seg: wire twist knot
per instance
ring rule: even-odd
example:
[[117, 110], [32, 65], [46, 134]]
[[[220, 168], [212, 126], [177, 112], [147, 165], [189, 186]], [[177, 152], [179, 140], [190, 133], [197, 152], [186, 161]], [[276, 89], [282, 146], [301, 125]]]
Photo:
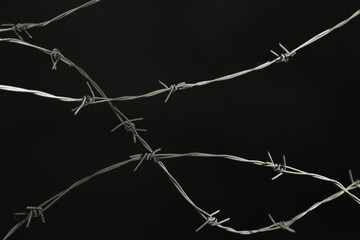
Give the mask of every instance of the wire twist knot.
[[294, 233], [295, 233], [295, 230], [291, 228], [290, 229], [290, 224], [287, 222], [282, 221], [278, 222], [275, 222], [275, 221], [269, 213], [268, 215], [270, 219], [273, 223], [275, 225], [281, 229], [284, 230]]
[[220, 212], [220, 210], [218, 210], [214, 212], [208, 216], [206, 221], [199, 227], [195, 230], [197, 232], [201, 230], [203, 228], [208, 224], [211, 226], [217, 226], [221, 224], [230, 220], [230, 218], [227, 218], [219, 222], [216, 217], [213, 216]]
[[283, 157], [283, 164], [276, 163], [274, 162], [270, 153], [269, 151], [268, 154], [268, 155], [273, 166], [273, 170], [278, 173], [277, 175], [272, 178], [272, 180], [274, 180], [282, 175], [286, 170], [286, 159], [284, 154]]
[[187, 82], [182, 82], [177, 84], [173, 84], [169, 86], [164, 83], [161, 81], [158, 82], [163, 86], [164, 86], [165, 89], [169, 91], [169, 92], [164, 102], [166, 103], [169, 99], [172, 93], [177, 92], [175, 91], [182, 90], [188, 88], [189, 88], [192, 86], [186, 83]]
[[290, 57], [292, 57], [297, 53], [295, 52], [291, 52], [280, 43], [279, 42], [279, 46], [285, 51], [285, 53], [279, 54], [272, 50], [271, 51], [274, 55], [278, 57], [278, 60], [275, 62], [289, 62]]
[[81, 102], [80, 106], [79, 106], [71, 110], [74, 111], [76, 112], [73, 114], [77, 115], [77, 114], [82, 108], [95, 102], [96, 99], [94, 91], [92, 89], [90, 84], [88, 83], [90, 82], [86, 82], [87, 85], [91, 93], [91, 97], [90, 95], [84, 95], [81, 101]]
[[61, 59], [62, 55], [59, 49], [55, 48], [51, 51], [50, 55], [53, 66], [52, 65], [52, 70], [57, 70], [57, 64], [60, 59]]
[[276, 173], [277, 171], [280, 175], [280, 173], [282, 174], [286, 169], [286, 164], [284, 161], [284, 164], [280, 164], [276, 163], [274, 168], [273, 168]]
[[88, 95], [84, 95], [81, 102], [80, 106], [75, 109], [76, 110], [74, 114], [77, 115], [77, 114], [83, 107], [93, 103], [94, 101], [95, 103], [95, 97], [93, 96]]
[[360, 189], [360, 179], [358, 179], [354, 182], [356, 186]]
[[30, 211], [26, 212], [28, 213], [14, 213], [15, 216], [26, 215], [28, 216], [28, 218], [26, 226], [28, 228], [30, 225], [31, 221], [33, 217], [36, 218], [40, 216], [43, 224], [44, 222], [45, 224], [45, 218], [43, 212], [43, 208], [41, 207], [37, 207], [29, 206], [25, 208]]
[[132, 119], [126, 120], [122, 122], [112, 129], [111, 132], [113, 132], [122, 126], [124, 126], [124, 128], [127, 132], [131, 132], [133, 134], [133, 138], [134, 142], [136, 142], [136, 138], [138, 135], [138, 133], [136, 132], [140, 131], [144, 132], [148, 130], [144, 129], [136, 128], [136, 125], [132, 122], [143, 120], [143, 118], [135, 118], [137, 119]]
[[136, 131], [136, 127], [134, 123], [131, 121], [125, 121], [124, 123], [124, 127], [126, 131], [131, 132], [132, 132]]
[[162, 150], [160, 148], [148, 153], [133, 155], [129, 157], [134, 158], [139, 158], [140, 160], [136, 167], [135, 167], [133, 171], [135, 172], [140, 166], [144, 160], [151, 161], [155, 163], [159, 162], [158, 161], [158, 158], [157, 153]]
[[24, 39], [21, 37], [21, 33], [24, 32], [25, 32], [28, 37], [31, 38], [32, 38], [31, 34], [26, 30], [29, 28], [29, 25], [24, 23], [20, 23], [16, 24], [1, 24], [0, 26], [3, 27], [9, 27], [13, 28], [11, 29], [21, 41], [22, 40]]
[[94, 102], [95, 100], [95, 96], [86, 95], [83, 97], [83, 101], [86, 102], [83, 104], [90, 104]]

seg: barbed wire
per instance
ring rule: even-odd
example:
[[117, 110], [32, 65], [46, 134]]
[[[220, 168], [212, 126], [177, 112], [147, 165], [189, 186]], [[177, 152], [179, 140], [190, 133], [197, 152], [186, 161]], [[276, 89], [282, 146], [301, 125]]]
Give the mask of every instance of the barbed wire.
[[79, 10], [87, 7], [96, 3], [100, 2], [102, 0], [91, 0], [79, 6], [65, 12], [49, 20], [43, 22], [37, 23], [19, 23], [15, 24], [11, 23], [0, 24], [0, 32], [7, 32], [11, 31], [14, 32], [19, 39], [23, 40], [21, 33], [24, 32], [30, 38], [32, 38], [32, 35], [27, 31], [30, 29], [35, 28], [44, 27], [54, 22], [66, 17]]
[[[47, 200], [38, 206], [27, 206], [27, 212], [20, 213], [16, 213], [15, 216], [24, 216], [26, 217], [13, 227], [6, 235], [3, 239], [7, 239], [21, 227], [25, 224], [29, 227], [32, 218], [40, 217], [45, 224], [44, 212], [52, 206], [71, 190], [95, 177], [116, 169], [131, 162], [139, 161], [134, 170], [135, 172], [143, 161], [151, 161], [158, 165], [169, 178], [172, 183], [187, 202], [192, 205], [195, 209], [206, 221], [196, 231], [200, 230], [207, 225], [215, 226], [234, 233], [241, 234], [251, 234], [279, 229], [295, 232], [290, 226], [295, 222], [324, 203], [334, 200], [345, 193], [351, 197], [356, 203], [360, 204], [360, 199], [350, 192], [352, 190], [360, 186], [360, 180], [355, 181], [351, 172], [349, 172], [350, 178], [352, 183], [347, 187], [343, 186], [339, 181], [314, 173], [310, 173], [288, 166], [284, 156], [282, 164], [275, 163], [269, 153], [269, 161], [251, 160], [230, 155], [222, 154], [213, 154], [196, 152], [181, 154], [170, 154], [158, 153], [161, 149], [153, 150], [146, 140], [139, 135], [139, 131], [145, 131], [145, 129], [137, 129], [134, 122], [143, 119], [141, 118], [130, 119], [111, 102], [115, 99], [108, 98], [98, 84], [81, 68], [61, 53], [60, 50], [55, 48], [51, 50], [25, 42], [18, 33], [19, 32], [15, 25], [7, 30], [2, 28], [2, 32], [9, 31], [15, 31], [20, 39], [8, 38], [0, 39], [0, 42], [7, 42], [19, 44], [31, 47], [50, 55], [53, 66], [52, 69], [56, 70], [59, 61], [63, 62], [69, 66], [74, 68], [85, 78], [91, 94], [80, 98], [62, 97], [36, 90], [29, 90], [5, 85], [1, 85], [0, 89], [8, 91], [23, 92], [32, 93], [38, 96], [56, 99], [57, 100], [71, 102], [80, 102], [80, 106], [74, 109], [76, 115], [85, 106], [101, 102], [106, 102], [121, 123], [112, 130], [115, 130], [122, 125], [126, 131], [132, 133], [134, 142], [138, 141], [148, 152], [141, 154], [132, 155], [129, 159], [115, 164], [100, 170], [76, 182], [66, 189]], [[218, 221], [215, 216], [220, 210], [210, 213], [197, 206], [186, 193], [179, 183], [172, 175], [161, 160], [182, 157], [203, 157], [210, 158], [214, 157], [248, 163], [271, 168], [278, 173], [272, 179], [274, 180], [284, 174], [289, 174], [306, 176], [329, 182], [337, 186], [340, 191], [321, 201], [314, 204], [305, 211], [299, 214], [289, 221], [284, 221], [276, 222], [269, 213], [269, 215], [272, 225], [255, 230], [238, 230], [222, 225], [230, 220], [230, 218]], [[342, 22], [312, 38], [292, 51], [288, 51], [284, 46], [280, 45], [286, 53], [278, 54], [272, 51], [276, 56], [275, 60], [269, 61], [254, 68], [246, 70], [219, 78], [200, 82], [192, 84], [183, 83], [175, 84], [169, 86], [161, 82], [164, 88], [140, 96], [128, 96], [127, 99], [134, 99], [153, 96], [166, 92], [168, 93], [165, 102], [167, 102], [171, 94], [176, 91], [194, 87], [195, 86], [203, 86], [214, 82], [227, 80], [254, 71], [262, 69], [269, 66], [274, 63], [282, 62], [286, 62], [300, 49], [325, 36], [335, 29], [344, 25], [352, 19], [360, 14], [360, 9], [350, 17]], [[56, 17], [51, 20], [32, 26], [35, 27], [46, 26], [47, 24], [60, 19], [79, 9], [98, 2], [99, 1], [91, 1]], [[96, 97], [93, 89], [102, 97]], [[28, 28], [19, 28], [26, 33]]]
[[[182, 82], [177, 84], [173, 84], [169, 86], [161, 81], [158, 82], [164, 87], [144, 94], [132, 96], [125, 96], [110, 98], [95, 98], [94, 101], [88, 103], [83, 105], [84, 108], [89, 105], [107, 102], [122, 101], [128, 101], [152, 97], [165, 93], [168, 94], [163, 102], [167, 103], [172, 93], [182, 90], [190, 89], [190, 88], [203, 86], [217, 82], [225, 81], [229, 80], [245, 75], [249, 73], [267, 68], [275, 63], [286, 62], [292, 57], [300, 50], [331, 33], [334, 30], [339, 28], [343, 26], [349, 22], [356, 17], [360, 15], [360, 10], [358, 10], [349, 17], [332, 27], [323, 31], [320, 33], [301, 44], [297, 47], [290, 51], [279, 42], [279, 46], [283, 49], [284, 53], [279, 54], [272, 50], [269, 51], [274, 54], [275, 58], [271, 60], [261, 64], [255, 67], [224, 76], [217, 78], [209, 80], [200, 81], [195, 83], [190, 83]], [[18, 39], [6, 38], [8, 39], [0, 39], [0, 41], [15, 43], [35, 48], [39, 50], [49, 54], [51, 50], [46, 50], [34, 45], [30, 44]], [[38, 95], [35, 89], [33, 93], [30, 89], [26, 92]], [[57, 70], [56, 69], [56, 65], [57, 61], [52, 60], [54, 64], [53, 69]], [[60, 100], [55, 95], [54, 99]], [[63, 61], [66, 63], [72, 65], [66, 61]], [[59, 54], [59, 58], [63, 57]], [[55, 49], [57, 52], [58, 54], [58, 49]], [[0, 90], [2, 90], [1, 85], [0, 86]]]
[[307, 172], [288, 166], [280, 171], [281, 173], [305, 176], [309, 176], [327, 182], [333, 183], [340, 188], [340, 191], [320, 201], [315, 203], [308, 208], [291, 219], [286, 221], [275, 222], [273, 218], [269, 214], [272, 224], [268, 226], [252, 230], [238, 230], [222, 225], [231, 219], [229, 218], [219, 221], [213, 216], [221, 211], [218, 210], [213, 213], [209, 213], [201, 208], [192, 201], [178, 182], [168, 170], [161, 160], [190, 157], [203, 158], [220, 158], [228, 160], [256, 165], [264, 167], [272, 168], [277, 171], [279, 164], [275, 163], [269, 153], [270, 161], [252, 160], [232, 155], [222, 154], [214, 154], [197, 152], [185, 153], [157, 153], [161, 150], [159, 148], [151, 153], [138, 154], [132, 155], [128, 159], [101, 169], [92, 174], [77, 181], [64, 190], [55, 195], [39, 205], [35, 207], [27, 206], [28, 213], [15, 213], [16, 216], [27, 216], [12, 228], [2, 240], [8, 239], [13, 233], [26, 223], [26, 227], [29, 227], [32, 218], [41, 217], [43, 223], [45, 223], [44, 211], [46, 211], [72, 190], [96, 177], [114, 170], [133, 162], [140, 162], [135, 166], [134, 172], [143, 161], [152, 162], [159, 165], [166, 174], [182, 196], [205, 220], [203, 224], [195, 230], [197, 232], [207, 225], [218, 227], [230, 232], [245, 235], [276, 230], [280, 229], [295, 232], [290, 226], [312, 211], [319, 207], [325, 203], [332, 201], [336, 199], [345, 193], [354, 196], [353, 198], [359, 205], [360, 203], [358, 198], [350, 193], [350, 191], [360, 187], [360, 180], [354, 180], [351, 170], [349, 170], [349, 174], [351, 182], [349, 186], [345, 187], [336, 180], [317, 174]]

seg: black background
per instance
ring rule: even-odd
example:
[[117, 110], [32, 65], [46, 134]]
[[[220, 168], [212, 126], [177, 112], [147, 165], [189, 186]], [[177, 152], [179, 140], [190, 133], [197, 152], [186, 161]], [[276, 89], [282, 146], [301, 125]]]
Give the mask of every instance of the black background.
[[[288, 165], [337, 179], [345, 185], [350, 184], [348, 169], [352, 169], [356, 179], [360, 177], [359, 151], [360, 59], [360, 19], [356, 18], [347, 25], [300, 51], [287, 63], [276, 64], [266, 69], [224, 82], [174, 93], [167, 104], [162, 103], [166, 95], [115, 104], [130, 118], [144, 117], [144, 121], [137, 122], [137, 127], [149, 129], [143, 136], [154, 149], [161, 148], [163, 152], [193, 152], [226, 153], [253, 159], [267, 160], [268, 149], [278, 162], [285, 153]], [[62, 53], [87, 71], [109, 96], [137, 95], [161, 88], [159, 80], [169, 84], [184, 82], [190, 83], [214, 78], [256, 66], [274, 57], [269, 50], [280, 52], [279, 41], [291, 50], [311, 37], [348, 17], [360, 7], [358, 1], [257, 1], [103, 1], [46, 27], [32, 30], [33, 39], [24, 39], [47, 49], [59, 48]], [[204, 221], [180, 195], [162, 171], [153, 163], [144, 163], [137, 172], [133, 173], [134, 163], [94, 179], [71, 192], [45, 213], [47, 222], [44, 226], [39, 219], [34, 219], [29, 229], [21, 228], [11, 239], [310, 239], [327, 238], [358, 239], [360, 235], [359, 206], [346, 195], [315, 210], [293, 225], [296, 235], [282, 230], [247, 236], [235, 235], [209, 225], [196, 234], [195, 230]], [[14, 224], [12, 212], [23, 212], [25, 207], [39, 204], [81, 178], [111, 164], [128, 159], [129, 155], [146, 152], [140, 144], [133, 144], [131, 135], [123, 130], [109, 133], [118, 123], [108, 106], [101, 104], [83, 109], [75, 118], [71, 110], [76, 104], [60, 102], [27, 94], [0, 92], [1, 125], [0, 176], [0, 233], [2, 237]], [[255, 229], [272, 224], [267, 214], [271, 213], [276, 220], [288, 220], [311, 205], [338, 191], [333, 184], [306, 177], [285, 175], [274, 181], [270, 180], [275, 173], [270, 169], [219, 159], [184, 158], [164, 161], [169, 170], [181, 184], [193, 201], [208, 212], [220, 209], [219, 219], [232, 217], [226, 225], [239, 229]], [[57, 71], [52, 71], [50, 57], [34, 49], [8, 43], [0, 43], [0, 84], [4, 84], [49, 92], [58, 95], [81, 97], [88, 93], [84, 78], [74, 70], [60, 63]], [[42, 22], [85, 1], [30, 1], [0, 0], [0, 22]], [[0, 37], [15, 37], [13, 33], [2, 33]], [[359, 190], [353, 192], [359, 197]]]

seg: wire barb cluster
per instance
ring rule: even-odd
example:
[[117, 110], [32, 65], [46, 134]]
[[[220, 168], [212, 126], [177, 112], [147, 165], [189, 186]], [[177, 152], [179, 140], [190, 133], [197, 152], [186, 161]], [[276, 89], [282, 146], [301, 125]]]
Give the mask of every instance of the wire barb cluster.
[[53, 66], [52, 65], [52, 70], [57, 70], [57, 64], [60, 59], [61, 59], [62, 55], [59, 49], [55, 48], [51, 51], [50, 55]]
[[207, 225], [214, 226], [218, 226], [230, 220], [230, 218], [227, 218], [223, 220], [219, 221], [218, 221], [216, 217], [213, 216], [220, 212], [220, 210], [218, 210], [208, 215], [207, 220], [200, 226], [194, 231], [198, 232], [199, 231]]
[[4, 24], [0, 24], [0, 27], [9, 27], [9, 30], [12, 30], [20, 40], [23, 40], [21, 33], [23, 32], [30, 38], [32, 38], [32, 35], [26, 30], [30, 27], [29, 26], [28, 24], [21, 23], [15, 24], [11, 24], [8, 23]]
[[83, 107], [92, 103], [96, 100], [95, 94], [91, 87], [92, 86], [88, 83], [90, 82], [86, 82], [87, 85], [91, 93], [91, 97], [90, 95], [84, 95], [81, 102], [80, 106], [76, 107], [77, 108], [71, 109], [74, 111], [74, 115], [77, 115], [78, 113]]
[[133, 171], [135, 172], [140, 166], [144, 160], [149, 161], [151, 161], [155, 163], [158, 163], [158, 159], [157, 152], [161, 151], [160, 147], [159, 149], [156, 150], [149, 153], [141, 154], [143, 155], [139, 154], [130, 156], [130, 158], [140, 158], [140, 160], [138, 164], [136, 166]]
[[169, 99], [172, 93], [173, 93], [179, 90], [183, 90], [189, 88], [191, 88], [191, 85], [187, 84], [184, 82], [182, 82], [178, 84], [173, 84], [169, 86], [168, 86], [164, 83], [160, 81], [158, 82], [168, 91], [169, 91], [168, 95], [166, 97], [164, 102], [166, 103]]
[[278, 174], [271, 179], [271, 180], [275, 180], [276, 179], [282, 175], [285, 170], [286, 172], [286, 159], [284, 154], [283, 157], [283, 164], [278, 164], [274, 162], [270, 153], [269, 151], [268, 154], [270, 160], [273, 165], [273, 170], [278, 173]]
[[291, 56], [292, 57], [297, 53], [294, 51], [291, 52], [280, 43], [279, 42], [279, 46], [286, 52], [281, 54], [280, 55], [275, 52], [276, 51], [270, 50], [278, 59], [276, 59], [276, 62], [288, 62]]
[[27, 229], [30, 225], [32, 218], [35, 217], [33, 218], [41, 217], [42, 223], [45, 223], [45, 219], [42, 207], [37, 207], [29, 206], [25, 208], [30, 211], [26, 212], [28, 213], [23, 212], [19, 213], [14, 213], [15, 216], [27, 216], [27, 222], [26, 227]]
[[275, 221], [269, 213], [268, 215], [270, 219], [273, 223], [275, 225], [281, 229], [287, 231], [292, 232], [290, 233], [295, 233], [295, 230], [291, 228], [290, 227], [291, 224], [288, 222], [281, 221], [279, 222], [275, 222]]
[[[204, 86], [216, 82], [229, 80], [242, 75], [265, 68], [275, 63], [286, 62], [299, 50], [325, 36], [335, 29], [344, 25], [352, 19], [360, 14], [360, 9], [347, 19], [336, 25], [332, 28], [326, 30], [291, 51], [279, 44], [284, 51], [281, 55], [271, 50], [276, 58], [253, 68], [244, 70], [239, 72], [218, 78], [189, 84], [184, 82], [177, 84], [173, 84], [169, 86], [159, 81], [163, 88], [153, 91], [149, 93], [136, 96], [128, 96], [113, 98], [109, 98], [92, 78], [81, 68], [62, 54], [55, 48], [51, 50], [25, 42], [19, 34], [24, 31], [31, 39], [31, 36], [26, 30], [36, 27], [43, 27], [53, 22], [61, 19], [80, 9], [91, 5], [101, 0], [93, 0], [59, 15], [48, 21], [32, 24], [0, 25], [7, 28], [0, 28], [0, 32], [14, 31], [19, 39], [9, 38], [0, 38], [0, 42], [9, 42], [34, 48], [46, 54], [50, 55], [53, 66], [52, 69], [56, 71], [58, 62], [63, 62], [69, 66], [74, 68], [86, 79], [86, 83], [90, 91], [91, 95], [86, 95], [81, 98], [74, 98], [57, 96], [36, 90], [31, 90], [4, 85], [0, 85], [0, 90], [31, 93], [40, 96], [68, 102], [77, 102], [81, 104], [73, 109], [76, 115], [83, 108], [92, 104], [106, 102], [119, 121], [120, 123], [110, 131], [112, 132], [121, 127], [132, 134], [134, 142], [138, 142], [148, 151], [147, 153], [132, 155], [129, 159], [104, 168], [90, 175], [79, 180], [41, 204], [37, 207], [27, 207], [28, 213], [15, 213], [15, 216], [27, 216], [23, 220], [14, 226], [3, 239], [7, 239], [24, 224], [29, 227], [32, 218], [41, 217], [43, 223], [45, 223], [44, 212], [51, 207], [65, 195], [75, 188], [87, 182], [97, 176], [107, 173], [132, 162], [138, 162], [134, 169], [135, 172], [145, 160], [153, 162], [161, 168], [181, 195], [206, 221], [196, 229], [196, 233], [207, 225], [218, 227], [233, 233], [246, 235], [275, 230], [280, 229], [294, 233], [296, 231], [291, 226], [297, 221], [323, 204], [333, 200], [345, 193], [360, 205], [360, 199], [351, 192], [354, 188], [360, 188], [360, 180], [354, 180], [351, 170], [349, 172], [351, 183], [347, 188], [336, 180], [317, 174], [301, 170], [287, 165], [285, 157], [283, 155], [283, 164], [275, 163], [270, 153], [268, 152], [269, 161], [251, 160], [236, 156], [224, 154], [215, 154], [195, 152], [185, 153], [159, 153], [161, 149], [153, 150], [146, 140], [139, 135], [139, 133], [147, 130], [137, 128], [134, 122], [142, 120], [144, 118], [138, 118], [130, 119], [111, 102], [116, 101], [125, 101], [155, 96], [163, 93], [167, 93], [165, 100], [166, 103], [172, 94], [177, 91], [191, 88], [197, 86]], [[259, 166], [271, 168], [278, 174], [271, 179], [274, 180], [284, 174], [289, 174], [310, 177], [333, 184], [339, 188], [338, 192], [320, 201], [313, 204], [309, 208], [287, 221], [276, 222], [269, 213], [268, 215], [272, 223], [271, 225], [253, 230], [239, 230], [223, 225], [231, 219], [229, 218], [220, 221], [214, 216], [220, 212], [219, 210], [209, 213], [195, 204], [178, 182], [167, 169], [162, 160], [179, 158], [182, 157], [215, 158], [220, 158], [243, 163], [253, 164]], [[100, 97], [95, 97], [97, 93]]]
[[134, 122], [143, 120], [143, 118], [136, 118], [134, 119], [129, 119], [122, 122], [112, 129], [111, 132], [113, 132], [122, 126], [123, 126], [126, 131], [132, 133], [133, 137], [134, 144], [135, 143], [136, 143], [138, 136], [138, 132], [146, 132], [147, 130], [148, 129], [136, 128], [136, 124], [135, 126]]

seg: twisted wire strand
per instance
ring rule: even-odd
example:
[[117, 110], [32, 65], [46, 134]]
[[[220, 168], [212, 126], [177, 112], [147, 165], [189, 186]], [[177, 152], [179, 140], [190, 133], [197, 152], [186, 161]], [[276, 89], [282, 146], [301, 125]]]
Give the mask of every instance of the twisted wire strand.
[[356, 17], [360, 15], [360, 9], [355, 12], [348, 18], [342, 21], [331, 28], [327, 29], [313, 37], [308, 40], [291, 51], [290, 50], [290, 54], [292, 54], [305, 47], [322, 38], [338, 28], [342, 27]]
[[42, 97], [54, 99], [65, 102], [81, 102], [82, 100], [82, 98], [74, 98], [70, 97], [58, 96], [44, 92], [43, 91], [26, 89], [18, 87], [11, 86], [7, 85], [0, 85], [0, 90], [6, 91], [17, 92], [25, 93], [29, 93]]
[[28, 219], [28, 216], [26, 217], [15, 225], [14, 224], [14, 228], [13, 226], [4, 237], [3, 240], [6, 240], [11, 236], [26, 223], [27, 223]]

